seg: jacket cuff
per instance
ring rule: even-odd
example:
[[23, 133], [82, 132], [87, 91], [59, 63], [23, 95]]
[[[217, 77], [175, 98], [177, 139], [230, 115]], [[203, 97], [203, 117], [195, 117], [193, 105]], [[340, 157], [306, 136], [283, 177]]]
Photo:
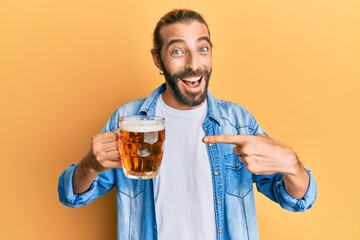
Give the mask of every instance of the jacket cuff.
[[[75, 208], [85, 205], [90, 202], [96, 198], [94, 196], [98, 178], [96, 178], [90, 187], [87, 191], [81, 194], [75, 194], [73, 188], [73, 177], [77, 164], [72, 164], [62, 175], [60, 178], [59, 190], [60, 194], [60, 201], [65, 205], [70, 207]], [[62, 189], [64, 194], [63, 197], [60, 191], [60, 190], [62, 183], [63, 185]]]
[[277, 188], [280, 194], [279, 195], [280, 197], [279, 202], [282, 207], [290, 211], [298, 212], [302, 212], [306, 210], [311, 208], [314, 203], [316, 199], [317, 193], [317, 187], [316, 182], [310, 170], [305, 168], [309, 175], [309, 185], [307, 190], [303, 198], [301, 199], [297, 199], [293, 197], [289, 194], [286, 191], [283, 179], [282, 179], [278, 182], [277, 183]]

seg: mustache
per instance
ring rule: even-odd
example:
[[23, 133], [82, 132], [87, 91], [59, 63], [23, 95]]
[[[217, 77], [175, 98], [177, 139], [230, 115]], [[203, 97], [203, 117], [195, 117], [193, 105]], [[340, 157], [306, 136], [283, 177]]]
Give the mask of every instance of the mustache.
[[175, 79], [182, 78], [187, 78], [203, 76], [207, 76], [211, 73], [208, 70], [204, 69], [198, 69], [195, 71], [194, 71], [190, 69], [184, 69], [186, 70], [176, 73], [175, 73], [171, 76]]

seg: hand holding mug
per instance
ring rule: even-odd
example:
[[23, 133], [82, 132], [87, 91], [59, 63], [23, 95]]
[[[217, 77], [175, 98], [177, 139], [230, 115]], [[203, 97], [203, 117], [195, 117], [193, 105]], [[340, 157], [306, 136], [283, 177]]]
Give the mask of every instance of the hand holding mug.
[[98, 171], [104, 171], [113, 168], [122, 168], [122, 162], [118, 160], [120, 160], [118, 145], [118, 135], [114, 132], [107, 132], [95, 135], [92, 139], [92, 148], [90, 154], [92, 154], [92, 167]]

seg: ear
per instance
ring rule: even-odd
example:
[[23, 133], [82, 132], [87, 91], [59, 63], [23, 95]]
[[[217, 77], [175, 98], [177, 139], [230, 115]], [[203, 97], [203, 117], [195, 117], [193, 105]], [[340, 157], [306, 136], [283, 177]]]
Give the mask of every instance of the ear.
[[159, 70], [163, 70], [162, 69], [160, 61], [160, 57], [156, 50], [154, 49], [152, 49], [151, 52], [153, 59], [154, 64], [156, 65]]

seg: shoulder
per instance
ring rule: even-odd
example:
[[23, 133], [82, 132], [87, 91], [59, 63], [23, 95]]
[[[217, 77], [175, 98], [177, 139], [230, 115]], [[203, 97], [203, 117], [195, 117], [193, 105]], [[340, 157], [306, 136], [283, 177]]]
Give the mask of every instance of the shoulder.
[[249, 118], [253, 118], [253, 116], [244, 106], [240, 105], [240, 104], [225, 100], [216, 98], [215, 101], [215, 103], [219, 112], [222, 118], [223, 117], [241, 118], [245, 118], [245, 119]]
[[116, 111], [117, 112], [121, 115], [119, 116], [129, 115], [133, 115], [137, 114], [137, 113], [144, 102], [146, 98], [142, 98], [128, 102], [125, 103], [120, 106]]
[[141, 99], [134, 100], [123, 104], [115, 110], [108, 120], [102, 131], [103, 132], [113, 131], [114, 129], [118, 128], [118, 122], [120, 117], [125, 116], [133, 115], [137, 115], [138, 112], [140, 108], [145, 100], [145, 98], [141, 98]]
[[258, 124], [255, 118], [252, 113], [251, 113], [243, 106], [237, 103], [217, 98], [213, 100], [215, 100], [215, 104], [219, 113], [219, 115], [221, 119], [225, 124], [229, 124], [238, 130], [244, 128], [248, 129], [251, 132], [257, 132], [258, 126]]

